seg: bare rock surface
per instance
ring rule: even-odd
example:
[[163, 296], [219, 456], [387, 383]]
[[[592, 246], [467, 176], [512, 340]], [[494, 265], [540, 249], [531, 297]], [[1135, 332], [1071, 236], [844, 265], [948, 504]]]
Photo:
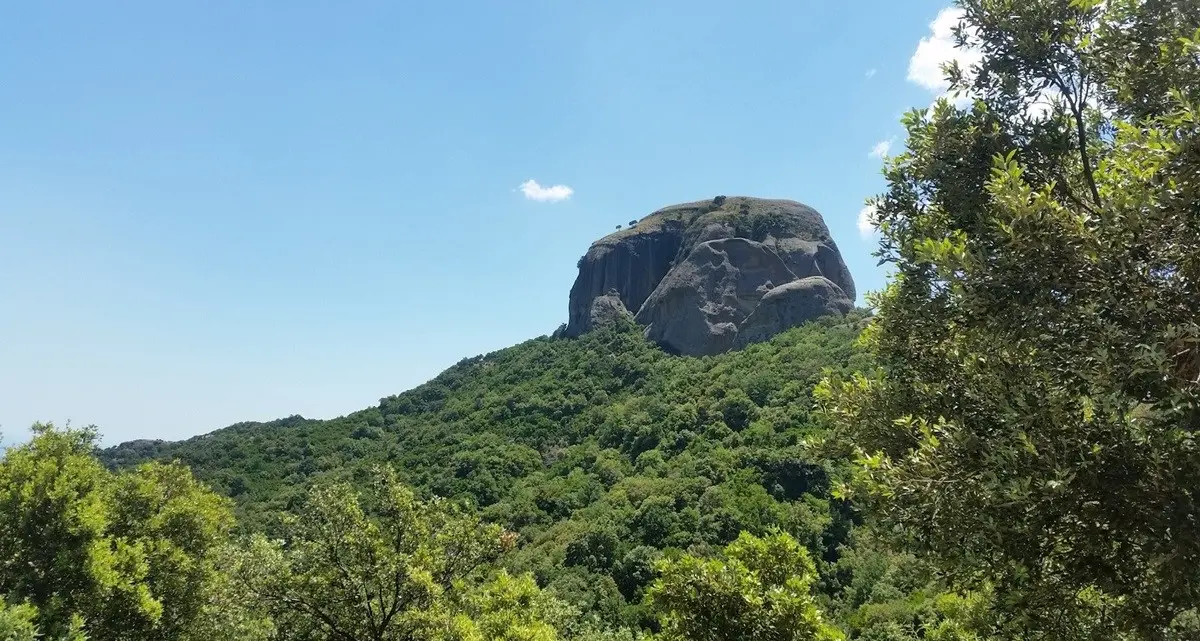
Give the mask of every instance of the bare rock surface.
[[596, 241], [579, 262], [579, 274], [571, 291], [566, 335], [579, 335], [600, 324], [631, 313], [646, 329], [646, 336], [674, 352], [691, 355], [714, 354], [767, 339], [791, 327], [827, 314], [843, 314], [854, 306], [854, 282], [820, 214], [799, 202], [741, 197], [720, 198], [677, 205], [658, 210], [629, 227]]

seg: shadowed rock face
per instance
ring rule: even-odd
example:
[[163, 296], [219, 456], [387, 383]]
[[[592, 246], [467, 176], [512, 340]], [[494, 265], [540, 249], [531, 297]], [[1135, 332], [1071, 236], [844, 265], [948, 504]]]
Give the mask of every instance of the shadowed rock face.
[[580, 272], [571, 290], [569, 307], [568, 334], [577, 336], [590, 329], [589, 320], [592, 301], [596, 298], [615, 291], [626, 309], [636, 312], [667, 273], [680, 250], [682, 239], [682, 227], [672, 221], [661, 229], [649, 230], [642, 234], [627, 235], [614, 242], [605, 242], [618, 234], [612, 235], [594, 243], [580, 262]]
[[767, 339], [788, 328], [829, 313], [844, 313], [853, 307], [854, 283], [820, 214], [795, 201], [732, 197], [684, 204], [660, 209], [631, 227], [596, 241], [579, 263], [579, 275], [571, 291], [567, 335], [576, 336], [609, 319], [633, 313], [637, 322], [646, 326], [646, 336], [675, 352], [692, 355], [713, 354]]

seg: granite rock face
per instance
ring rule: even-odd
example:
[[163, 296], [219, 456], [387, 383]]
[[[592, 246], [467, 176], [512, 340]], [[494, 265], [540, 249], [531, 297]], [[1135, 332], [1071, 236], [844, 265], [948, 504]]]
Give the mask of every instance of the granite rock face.
[[588, 322], [590, 326], [594, 328], [618, 322], [624, 318], [632, 318], [632, 314], [625, 306], [616, 290], [610, 290], [609, 292], [593, 299], [590, 310]]
[[579, 261], [579, 274], [571, 292], [566, 335], [576, 336], [612, 318], [632, 313], [636, 321], [646, 327], [646, 336], [674, 352], [691, 355], [715, 354], [767, 339], [784, 330], [826, 314], [844, 313], [853, 307], [854, 283], [820, 214], [795, 201], [734, 197], [720, 198], [678, 205], [654, 212], [634, 225], [597, 241]]
[[844, 315], [853, 309], [853, 303], [838, 286], [824, 276], [813, 276], [783, 284], [772, 289], [762, 297], [754, 310], [741, 324], [734, 347], [740, 348], [752, 343], [768, 340], [784, 328], [794, 327], [826, 315]]

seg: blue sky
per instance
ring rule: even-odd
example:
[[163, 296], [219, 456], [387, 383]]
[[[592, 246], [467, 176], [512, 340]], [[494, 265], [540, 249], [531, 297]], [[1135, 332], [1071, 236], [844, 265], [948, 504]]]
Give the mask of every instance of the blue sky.
[[463, 357], [498, 349], [551, 331], [564, 320], [577, 259], [594, 239], [661, 206], [723, 194], [793, 198], [822, 211], [863, 292], [884, 284], [857, 220], [865, 199], [883, 188], [878, 152], [900, 145], [899, 114], [929, 103], [938, 90], [935, 58], [947, 56], [945, 19], [930, 27], [949, 0], [768, 1], [562, 0], [358, 2], [116, 2], [27, 2], [5, 7], [0, 33], [0, 432], [20, 440], [33, 420], [97, 424], [109, 443], [135, 438], [182, 438], [237, 422], [297, 414], [325, 418], [354, 411], [426, 380]]

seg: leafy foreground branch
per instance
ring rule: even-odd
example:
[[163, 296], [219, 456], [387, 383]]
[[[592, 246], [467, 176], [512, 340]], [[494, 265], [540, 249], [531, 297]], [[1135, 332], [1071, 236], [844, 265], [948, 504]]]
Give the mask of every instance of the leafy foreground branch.
[[36, 425], [32, 442], [6, 451], [0, 464], [0, 595], [6, 604], [1, 626], [11, 638], [28, 637], [32, 622], [49, 639], [78, 639], [82, 630], [92, 640], [147, 639], [226, 639], [211, 607], [220, 600], [214, 592], [221, 584], [217, 558], [234, 522], [225, 501], [194, 480], [188, 469], [177, 465], [146, 464], [123, 474], [110, 474], [93, 456], [95, 432], [90, 430], [59, 430], [49, 425]]
[[1200, 128], [1200, 3], [1180, 0], [964, 0], [960, 42], [983, 53], [976, 69], [949, 69], [954, 88], [975, 101], [967, 110], [946, 103], [906, 116], [907, 148], [887, 165], [888, 189], [878, 201], [882, 261], [896, 272], [863, 339], [879, 370], [856, 378], [830, 377], [819, 391], [824, 411], [862, 458], [860, 494], [902, 545], [933, 562], [960, 587], [995, 591], [995, 629], [1007, 638], [1164, 639], [1190, 623], [1200, 599], [1200, 441]]

